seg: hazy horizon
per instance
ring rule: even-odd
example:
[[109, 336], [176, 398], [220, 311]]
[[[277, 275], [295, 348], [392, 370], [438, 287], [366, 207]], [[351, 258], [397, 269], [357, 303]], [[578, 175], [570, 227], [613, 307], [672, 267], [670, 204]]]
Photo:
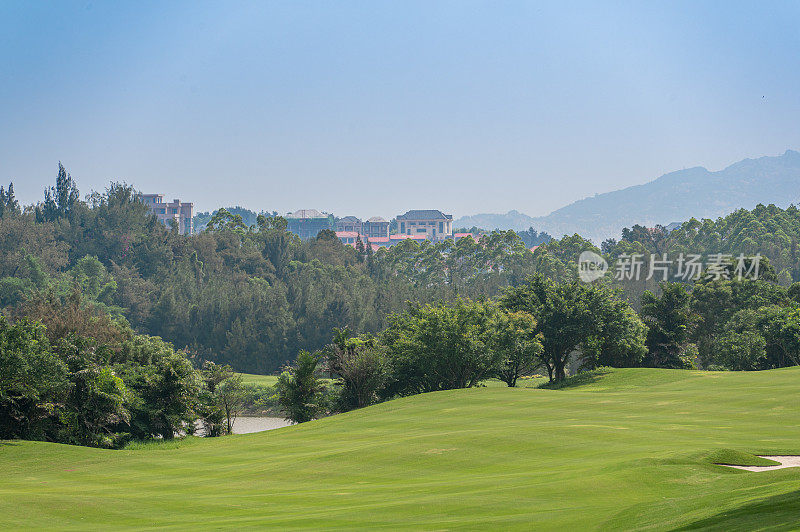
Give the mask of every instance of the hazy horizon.
[[544, 215], [578, 199], [651, 181], [663, 174], [697, 165], [716, 171], [742, 159], [781, 154], [800, 147], [800, 101], [796, 95], [800, 72], [800, 4], [668, 3], [549, 4], [461, 2], [337, 3], [186, 2], [121, 4], [81, 2], [0, 3], [0, 70], [5, 73], [0, 93], [0, 186], [13, 181], [21, 203], [41, 201], [43, 189], [54, 182], [59, 160], [77, 181], [82, 195], [117, 181], [194, 203], [198, 212], [225, 206], [284, 212], [307, 207], [344, 215], [391, 217], [414, 208], [437, 208], [456, 216], [516, 210], [532, 216]]

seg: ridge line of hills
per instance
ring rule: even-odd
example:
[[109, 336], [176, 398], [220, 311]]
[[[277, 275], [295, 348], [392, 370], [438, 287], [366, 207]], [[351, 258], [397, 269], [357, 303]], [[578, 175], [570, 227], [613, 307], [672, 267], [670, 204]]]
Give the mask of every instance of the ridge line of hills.
[[650, 227], [685, 221], [691, 218], [718, 218], [741, 208], [751, 209], [759, 204], [774, 204], [783, 208], [800, 201], [800, 152], [788, 149], [783, 155], [742, 160], [714, 173], [703, 167], [695, 167], [668, 173], [646, 183], [581, 199], [556, 210], [545, 216], [532, 217], [515, 210], [502, 214], [488, 213], [461, 217], [454, 221], [454, 227], [478, 227], [486, 229], [511, 229], [521, 231], [532, 227], [539, 231], [545, 231], [554, 237], [577, 233], [598, 243], [607, 238], [618, 238], [623, 228], [638, 224]]

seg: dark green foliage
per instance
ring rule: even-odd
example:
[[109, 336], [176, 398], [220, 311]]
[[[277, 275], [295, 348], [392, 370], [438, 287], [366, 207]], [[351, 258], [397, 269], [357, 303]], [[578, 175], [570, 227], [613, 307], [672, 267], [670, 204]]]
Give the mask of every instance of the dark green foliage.
[[385, 384], [389, 376], [389, 367], [385, 349], [375, 338], [368, 336], [351, 338], [349, 329], [334, 329], [333, 343], [326, 348], [326, 353], [329, 373], [338, 378], [339, 394], [339, 409], [344, 411], [367, 406], [377, 401], [379, 392]]
[[[177, 352], [159, 339], [135, 335], [124, 324], [110, 320], [107, 315], [78, 294], [62, 299], [49, 294], [30, 300], [14, 311], [21, 316], [11, 325], [5, 317], [0, 317], [0, 418], [0, 438], [40, 439], [100, 447], [117, 447], [128, 438], [147, 439], [157, 436], [168, 440], [180, 432], [192, 432], [200, 399], [197, 373], [183, 353]], [[34, 324], [29, 317], [41, 321]]]
[[66, 171], [63, 165], [59, 162], [58, 173], [55, 186], [45, 189], [45, 195], [43, 204], [37, 208], [36, 214], [39, 221], [52, 222], [68, 216], [73, 213], [75, 208], [79, 201], [79, 192], [73, 179]]
[[50, 349], [50, 345], [42, 325], [23, 320], [11, 325], [5, 317], [0, 316], [0, 396], [0, 439], [22, 438], [31, 439], [44, 439], [52, 437], [54, 430], [52, 420], [57, 413], [68, 387], [67, 372], [66, 366]]
[[316, 374], [320, 356], [302, 349], [298, 355], [295, 364], [284, 371], [280, 376], [277, 383], [278, 398], [280, 406], [287, 420], [297, 423], [310, 421], [322, 415], [325, 409], [324, 386]]
[[200, 380], [191, 364], [182, 354], [173, 352], [159, 359], [150, 366], [126, 368], [125, 375], [131, 389], [136, 392], [139, 400], [131, 405], [131, 434], [138, 439], [147, 439], [158, 436], [164, 439], [171, 439], [182, 432], [193, 434], [197, 411], [200, 389]]
[[60, 425], [57, 439], [61, 442], [98, 447], [115, 447], [123, 435], [120, 431], [131, 419], [125, 404], [129, 398], [123, 380], [117, 376], [111, 367], [103, 365], [101, 361], [104, 357], [96, 352], [95, 340], [71, 336], [57, 340], [54, 350], [67, 365], [70, 387], [59, 415]]
[[529, 227], [529, 229], [522, 231], [518, 231], [517, 234], [524, 244], [524, 245], [529, 248], [547, 243], [554, 239], [546, 232], [537, 232], [533, 227]]
[[648, 354], [645, 360], [645, 365], [650, 367], [679, 368], [691, 367], [693, 360], [688, 360], [685, 355], [695, 318], [691, 308], [691, 295], [685, 284], [675, 283], [664, 283], [661, 287], [661, 294], [657, 298], [651, 291], [646, 291], [642, 298], [642, 318], [648, 326], [647, 339]]
[[20, 207], [15, 195], [13, 183], [10, 183], [7, 190], [0, 186], [0, 218], [18, 216], [21, 212]]

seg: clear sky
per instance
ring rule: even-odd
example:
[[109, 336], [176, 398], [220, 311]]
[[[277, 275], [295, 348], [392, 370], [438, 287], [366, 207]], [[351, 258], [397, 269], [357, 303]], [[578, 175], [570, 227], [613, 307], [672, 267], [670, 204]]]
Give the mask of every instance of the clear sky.
[[345, 215], [390, 217], [412, 208], [436, 208], [458, 215], [516, 209], [531, 215], [543, 215], [575, 199], [648, 181], [671, 170], [700, 165], [715, 170], [746, 157], [781, 154], [800, 145], [800, 2], [600, 2], [344, 1], [218, 2], [0, 1], [0, 184], [12, 181], [25, 204], [41, 199], [43, 188], [54, 181], [59, 159], [77, 180], [82, 194], [105, 188], [112, 179], [131, 183], [141, 190], [193, 202], [200, 211], [231, 205], [283, 212], [309, 207]]

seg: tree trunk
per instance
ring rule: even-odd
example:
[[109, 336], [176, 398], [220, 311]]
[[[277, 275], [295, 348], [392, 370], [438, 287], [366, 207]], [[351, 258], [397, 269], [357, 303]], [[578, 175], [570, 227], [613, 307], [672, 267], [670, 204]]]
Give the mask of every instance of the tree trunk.
[[565, 368], [565, 360], [560, 356], [556, 358], [554, 372], [555, 370], [555, 381], [558, 382], [562, 381], [566, 379]]

